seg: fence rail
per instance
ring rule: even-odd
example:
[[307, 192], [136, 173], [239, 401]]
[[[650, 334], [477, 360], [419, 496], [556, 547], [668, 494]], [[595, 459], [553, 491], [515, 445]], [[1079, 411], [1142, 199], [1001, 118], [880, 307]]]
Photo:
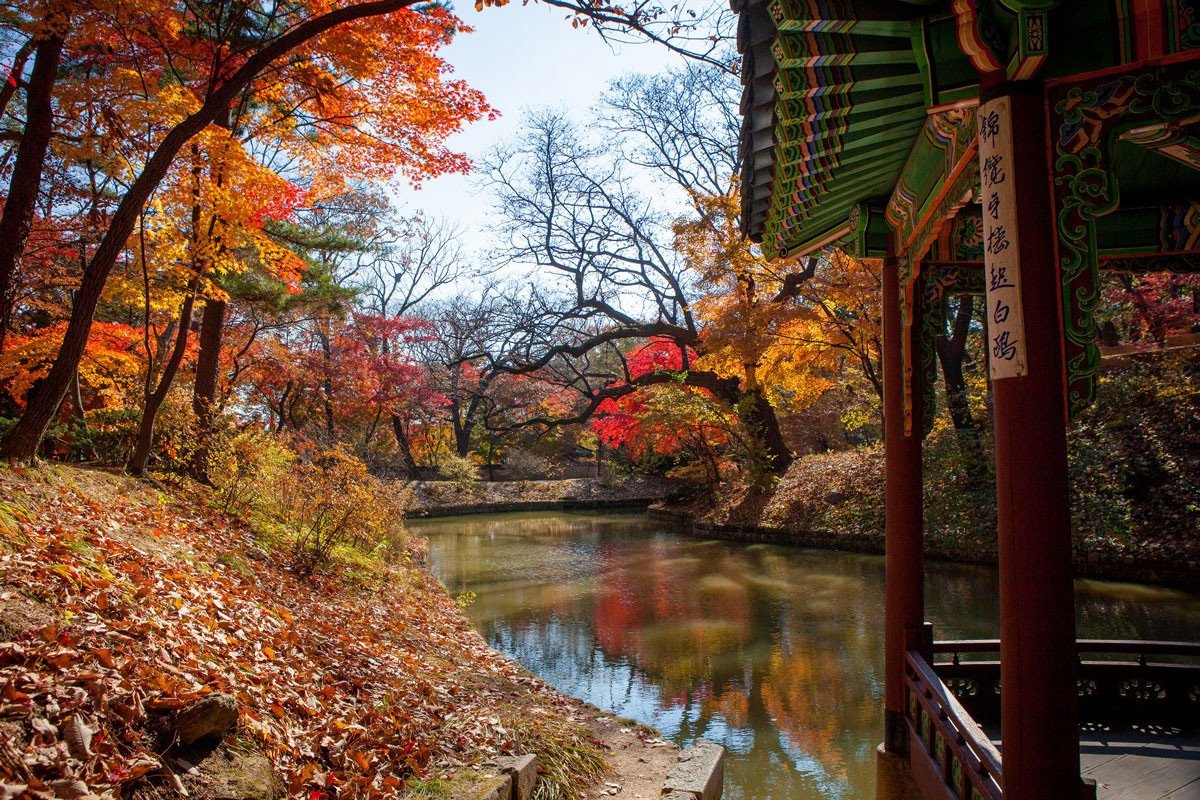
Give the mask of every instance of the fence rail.
[[[927, 638], [923, 648], [910, 648], [906, 655], [906, 716], [909, 734], [909, 759], [916, 782], [926, 800], [1004, 800], [1001, 755], [981, 726], [999, 723], [1001, 688], [998, 640], [935, 641], [930, 648]], [[1200, 722], [1200, 643], [1160, 641], [1078, 640], [1079, 661], [1077, 685], [1081, 723], [1156, 723], [1191, 731]], [[1095, 799], [1094, 782], [1082, 782], [1081, 797]]]
[[[1143, 723], [1194, 729], [1200, 719], [1200, 643], [1160, 641], [1078, 640], [1077, 680], [1080, 720], [1085, 723]], [[948, 689], [975, 720], [984, 724], [998, 723], [1000, 716], [1001, 683], [998, 640], [964, 640], [933, 643], [934, 670]], [[949, 660], [937, 661], [938, 656], [950, 656]]]
[[987, 736], [919, 653], [909, 650], [906, 659], [906, 715], [909, 728], [910, 763], [917, 783], [924, 797], [930, 800], [1001, 800], [1003, 783], [1000, 755]]

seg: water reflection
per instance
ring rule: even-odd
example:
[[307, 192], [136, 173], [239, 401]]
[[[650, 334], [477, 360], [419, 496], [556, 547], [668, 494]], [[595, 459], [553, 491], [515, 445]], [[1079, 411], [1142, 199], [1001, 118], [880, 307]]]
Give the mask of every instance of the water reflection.
[[[725, 773], [728, 798], [873, 798], [874, 749], [881, 731], [883, 607], [883, 561], [879, 557], [680, 538], [641, 516], [554, 513], [474, 517], [423, 522], [417, 527], [431, 537], [431, 566], [452, 592], [477, 592], [470, 614], [491, 645], [515, 658], [565, 692], [654, 726], [681, 744], [702, 736], [721, 742], [732, 751]], [[1078, 586], [1079, 632], [1081, 637], [1200, 639], [1200, 597], [1149, 588], [1088, 581]], [[994, 637], [998, 628], [998, 583], [994, 569], [930, 563], [927, 588], [927, 613], [939, 638]]]

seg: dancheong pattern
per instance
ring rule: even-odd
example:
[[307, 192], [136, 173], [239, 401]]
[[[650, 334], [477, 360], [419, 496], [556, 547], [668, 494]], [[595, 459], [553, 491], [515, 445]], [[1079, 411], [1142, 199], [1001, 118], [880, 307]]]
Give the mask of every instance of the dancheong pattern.
[[1122, 132], [1149, 122], [1184, 120], [1200, 110], [1200, 72], [1193, 63], [1107, 76], [1089, 81], [1050, 88], [1047, 93], [1054, 158], [1053, 173], [1055, 211], [1057, 227], [1057, 256], [1060, 271], [1069, 412], [1073, 418], [1094, 399], [1100, 356], [1096, 341], [1095, 309], [1099, 299], [1096, 219], [1115, 210], [1120, 199], [1111, 161], [1115, 138]]

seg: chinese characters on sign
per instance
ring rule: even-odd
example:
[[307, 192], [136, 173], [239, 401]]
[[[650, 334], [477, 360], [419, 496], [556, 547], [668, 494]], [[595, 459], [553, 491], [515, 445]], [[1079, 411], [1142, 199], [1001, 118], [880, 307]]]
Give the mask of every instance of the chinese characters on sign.
[[979, 118], [979, 151], [984, 230], [988, 345], [991, 376], [993, 380], [1026, 375], [1026, 354], [1020, 286], [1020, 263], [1017, 233], [1017, 199], [1014, 182], [1009, 98], [998, 98], [983, 105]]

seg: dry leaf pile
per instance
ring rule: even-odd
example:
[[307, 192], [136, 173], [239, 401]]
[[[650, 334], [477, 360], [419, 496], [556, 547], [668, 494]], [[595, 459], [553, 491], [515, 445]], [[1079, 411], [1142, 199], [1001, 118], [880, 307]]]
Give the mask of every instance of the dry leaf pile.
[[149, 487], [119, 477], [61, 469], [51, 482], [0, 472], [0, 491], [9, 496], [19, 532], [0, 532], [0, 603], [34, 597], [58, 619], [0, 644], [0, 797], [79, 798], [127, 796], [140, 780], [185, 793], [160, 732], [172, 712], [213, 691], [234, 694], [241, 710], [239, 734], [269, 756], [292, 797], [395, 797], [409, 777], [537, 746], [537, 736], [579, 738], [569, 701], [485, 645], [435, 580], [417, 567], [391, 567], [357, 583], [329, 576], [300, 578], [255, 543], [249, 530], [235, 520], [195, 503], [169, 500]]

